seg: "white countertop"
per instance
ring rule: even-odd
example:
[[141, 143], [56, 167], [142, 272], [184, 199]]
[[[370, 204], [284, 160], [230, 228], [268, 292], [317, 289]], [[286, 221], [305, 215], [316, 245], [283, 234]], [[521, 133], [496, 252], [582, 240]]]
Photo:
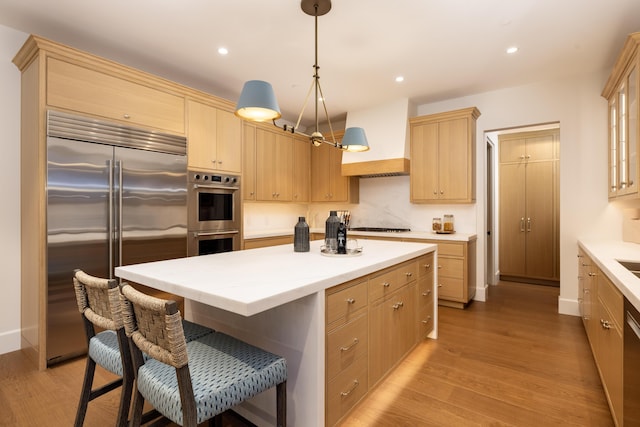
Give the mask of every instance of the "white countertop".
[[617, 241], [610, 241], [579, 239], [578, 243], [593, 260], [597, 265], [618, 288], [621, 292], [632, 304], [636, 309], [640, 310], [640, 279], [633, 274], [620, 264], [616, 260], [640, 262], [640, 244]]
[[436, 250], [435, 244], [366, 240], [361, 256], [329, 257], [320, 254], [321, 241], [311, 242], [311, 251], [306, 253], [294, 253], [292, 244], [255, 249], [116, 267], [115, 272], [116, 276], [212, 306], [246, 316], [250, 316], [382, 269]]
[[[397, 232], [372, 232], [356, 231], [348, 230], [348, 236], [359, 237], [357, 236], [368, 237], [389, 237], [401, 239], [405, 238], [410, 239], [426, 239], [444, 241], [461, 241], [466, 242], [476, 240], [477, 234], [467, 233], [439, 234], [433, 232], [421, 231]], [[244, 233], [244, 239], [252, 239], [293, 235], [294, 233], [293, 228], [289, 229], [281, 229], [247, 232]], [[312, 233], [324, 233], [325, 229], [314, 228], [309, 230]]]

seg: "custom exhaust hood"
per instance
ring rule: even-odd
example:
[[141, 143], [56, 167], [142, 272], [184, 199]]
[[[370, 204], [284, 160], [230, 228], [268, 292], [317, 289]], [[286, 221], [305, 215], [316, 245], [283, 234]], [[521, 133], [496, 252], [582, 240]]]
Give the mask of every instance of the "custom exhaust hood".
[[376, 177], [408, 175], [410, 167], [410, 135], [408, 118], [416, 115], [415, 109], [406, 97], [386, 104], [358, 111], [347, 112], [346, 127], [356, 126], [364, 128], [371, 148], [369, 151], [357, 153], [344, 152], [342, 159], [342, 176]]

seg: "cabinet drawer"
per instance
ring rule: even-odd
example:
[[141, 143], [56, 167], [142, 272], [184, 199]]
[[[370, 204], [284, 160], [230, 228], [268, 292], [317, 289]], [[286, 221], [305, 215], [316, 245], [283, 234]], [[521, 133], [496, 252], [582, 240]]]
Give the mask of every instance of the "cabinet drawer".
[[464, 257], [464, 244], [460, 243], [446, 243], [438, 242], [437, 244], [438, 248], [438, 252], [439, 256], [449, 256]]
[[429, 253], [431, 254], [424, 255], [418, 258], [418, 277], [433, 275], [434, 265], [434, 257], [433, 253]]
[[365, 357], [356, 361], [340, 375], [329, 382], [327, 387], [326, 406], [326, 425], [331, 426], [335, 425], [368, 391], [367, 365]]
[[399, 288], [399, 284], [397, 280], [397, 269], [392, 269], [386, 271], [383, 273], [369, 279], [369, 297], [372, 302], [392, 293]]
[[438, 276], [442, 276], [451, 278], [455, 278], [464, 279], [464, 262], [462, 259], [442, 257], [438, 257]]
[[[347, 368], [356, 360], [366, 356], [368, 351], [368, 318], [366, 312], [356, 319], [336, 329], [327, 335], [327, 343], [326, 347], [327, 361], [327, 378], [330, 380]], [[366, 363], [362, 361], [358, 363]]]
[[439, 277], [438, 280], [439, 284], [438, 293], [438, 297], [445, 299], [457, 299], [462, 300], [464, 295], [464, 284], [462, 279], [451, 278], [447, 277]]
[[617, 323], [617, 327], [621, 330], [624, 323], [624, 307], [623, 296], [613, 283], [608, 279], [604, 273], [600, 272], [598, 274], [598, 297], [610, 313], [612, 319], [603, 319], [606, 320], [613, 320]]
[[80, 66], [53, 58], [47, 58], [47, 104], [53, 106], [125, 122], [168, 131], [184, 135], [185, 131], [185, 104], [184, 97], [178, 96]]
[[420, 307], [418, 311], [418, 332], [421, 339], [426, 337], [430, 333], [431, 333], [434, 327], [434, 308], [433, 299], [429, 299], [428, 303]]
[[367, 281], [363, 281], [351, 286], [349, 286], [337, 292], [332, 293], [328, 293], [326, 301], [327, 309], [327, 323], [328, 329], [335, 327], [348, 322], [351, 319], [357, 316], [359, 310], [364, 308], [368, 305], [367, 290]]
[[412, 282], [417, 279], [418, 275], [418, 264], [416, 261], [412, 261], [399, 266], [396, 270], [397, 283], [401, 286]]

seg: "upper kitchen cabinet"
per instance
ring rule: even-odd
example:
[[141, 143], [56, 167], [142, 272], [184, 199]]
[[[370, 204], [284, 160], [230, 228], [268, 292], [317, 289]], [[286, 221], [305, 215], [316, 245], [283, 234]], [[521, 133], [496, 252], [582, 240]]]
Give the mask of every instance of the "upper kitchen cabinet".
[[187, 105], [188, 164], [189, 168], [240, 173], [242, 169], [242, 122], [233, 113], [219, 109], [204, 103], [189, 99]]
[[411, 144], [410, 190], [411, 203], [471, 203], [475, 201], [475, 153], [476, 121], [480, 114], [476, 107], [430, 115], [410, 118]]
[[243, 143], [242, 164], [243, 172], [242, 195], [244, 201], [254, 201], [256, 198], [256, 125], [252, 123], [243, 122]]
[[293, 143], [293, 185], [292, 202], [309, 202], [310, 196], [310, 181], [311, 177], [310, 173], [311, 165], [311, 144], [308, 138], [294, 134]]
[[640, 56], [638, 47], [640, 43], [640, 32], [629, 35], [605, 86], [601, 95], [608, 100], [609, 146], [609, 198], [635, 198], [639, 197], [638, 186], [640, 163], [638, 156], [638, 146], [640, 142], [639, 110], [638, 105], [640, 77], [639, 71], [640, 65]]
[[[337, 149], [327, 144], [311, 148], [311, 202], [332, 202], [355, 203], [359, 203], [359, 178], [346, 176], [342, 176], [342, 150]], [[334, 133], [337, 141], [341, 141], [344, 131]]]
[[293, 135], [279, 130], [273, 131], [257, 127], [256, 132], [256, 201], [273, 201], [288, 202], [292, 201], [293, 189]]
[[127, 75], [114, 75], [97, 68], [92, 64], [79, 64], [68, 58], [62, 59], [51, 56], [46, 59], [46, 102], [50, 106], [96, 116], [184, 135], [184, 97], [134, 81]]

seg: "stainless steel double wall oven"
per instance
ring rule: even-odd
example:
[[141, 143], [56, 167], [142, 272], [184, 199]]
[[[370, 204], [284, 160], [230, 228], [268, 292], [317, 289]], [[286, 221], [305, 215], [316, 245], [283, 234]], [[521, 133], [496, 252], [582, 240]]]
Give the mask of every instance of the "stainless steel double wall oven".
[[240, 250], [241, 207], [240, 176], [227, 174], [217, 174], [201, 171], [189, 170], [188, 195], [189, 211], [188, 226], [189, 232], [188, 255], [193, 256]]

